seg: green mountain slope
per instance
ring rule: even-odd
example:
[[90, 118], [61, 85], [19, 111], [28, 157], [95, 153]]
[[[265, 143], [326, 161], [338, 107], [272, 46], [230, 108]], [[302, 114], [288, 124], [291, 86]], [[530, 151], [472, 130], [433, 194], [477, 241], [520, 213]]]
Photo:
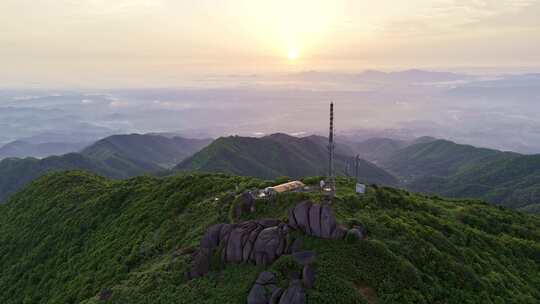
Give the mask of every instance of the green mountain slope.
[[0, 202], [5, 201], [9, 196], [17, 191], [33, 180], [49, 172], [71, 170], [78, 169], [92, 172], [113, 178], [126, 178], [148, 173], [157, 172], [163, 169], [153, 164], [140, 161], [126, 159], [113, 155], [103, 159], [96, 159], [77, 153], [71, 153], [60, 156], [53, 156], [42, 159], [28, 158], [21, 159], [15, 158], [10, 158], [0, 161]]
[[411, 184], [410, 188], [416, 191], [433, 192], [439, 193], [442, 195], [454, 197], [475, 197], [508, 207], [521, 209], [531, 212], [539, 212], [534, 205], [540, 204], [540, 155], [524, 155], [520, 156], [497, 160], [475, 166], [446, 178], [432, 179], [432, 182], [425, 182], [426, 178], [418, 180]]
[[163, 171], [165, 167], [171, 167], [179, 161], [197, 151], [209, 143], [209, 140], [188, 139], [179, 137], [168, 138], [164, 136], [131, 134], [129, 135], [116, 135], [105, 138], [86, 148], [80, 153], [72, 153], [64, 155], [48, 157], [43, 159], [27, 158], [22, 159], [12, 158], [0, 161], [0, 202], [4, 201], [10, 195], [21, 188], [34, 179], [52, 171], [77, 170], [85, 170], [109, 177], [118, 179], [131, 177], [148, 173], [154, 173]]
[[[344, 143], [340, 141], [339, 141], [335, 143], [335, 154], [348, 156], [352, 156], [356, 155], [355, 151], [354, 150], [348, 142]], [[306, 140], [316, 143], [322, 148], [326, 150], [328, 146], [328, 138], [323, 136], [314, 135], [304, 137], [305, 141]]]
[[349, 153], [344, 153], [348, 155], [359, 155], [361, 158], [377, 164], [385, 161], [397, 151], [409, 146], [416, 144], [433, 142], [437, 140], [436, 138], [426, 136], [408, 140], [388, 138], [384, 137], [373, 137], [366, 140], [358, 141], [358, 139], [347, 137], [339, 139], [339, 142], [348, 149]]
[[517, 153], [503, 152], [496, 150], [473, 147], [475, 146], [457, 144], [446, 140], [437, 140], [431, 142], [415, 144], [398, 150], [381, 162], [383, 167], [408, 180], [421, 176], [434, 176], [445, 177], [468, 169], [475, 166], [503, 159], [510, 159], [519, 156]]
[[198, 151], [211, 142], [209, 139], [190, 139], [179, 137], [168, 137], [156, 135], [144, 134], [131, 134], [127, 135], [116, 135], [105, 138], [84, 149], [81, 153], [92, 158], [99, 159], [105, 159], [113, 155], [128, 159], [151, 163], [167, 168], [171, 168], [187, 157]]
[[[299, 177], [311, 175], [325, 175], [327, 171], [328, 152], [326, 147], [318, 137], [299, 138], [283, 134], [275, 134], [261, 138], [256, 138], [232, 136], [218, 139], [204, 149], [180, 163], [175, 169], [182, 170], [191, 170], [213, 172], [222, 172], [247, 176], [253, 176], [261, 178], [275, 178], [281, 176]], [[367, 183], [393, 185], [398, 182], [393, 176], [369, 162], [361, 160], [359, 165], [360, 179]], [[351, 160], [351, 156], [336, 154], [335, 161], [336, 174], [344, 174], [347, 162]]]
[[407, 146], [408, 142], [401, 140], [397, 140], [386, 138], [372, 138], [365, 141], [358, 143], [351, 143], [356, 155], [357, 153], [361, 158], [377, 163], [387, 158], [393, 153], [398, 150]]
[[457, 144], [449, 141], [440, 140], [432, 142], [412, 145], [396, 151], [382, 163], [383, 167], [401, 178], [402, 184], [409, 189], [415, 191], [435, 193], [450, 197], [465, 198], [469, 197], [482, 199], [494, 203], [531, 212], [537, 211], [540, 203], [540, 155], [522, 155], [514, 153]]
[[[191, 263], [191, 253], [208, 227], [214, 223], [228, 222], [235, 195], [251, 187], [263, 187], [267, 185], [252, 178], [221, 175], [201, 174], [162, 178], [146, 177], [115, 181], [80, 172], [66, 172], [52, 174], [35, 181], [0, 208], [0, 303], [22, 303], [245, 303], [248, 292], [261, 269], [249, 264], [231, 264], [204, 277], [187, 281], [183, 275]], [[362, 223], [368, 229], [368, 239], [363, 241], [325, 240], [304, 236], [304, 248], [317, 251], [315, 287], [307, 291], [307, 303], [367, 303], [368, 298], [378, 303], [536, 303], [540, 295], [540, 218], [474, 201], [449, 201], [387, 188], [369, 188], [365, 196], [359, 197], [353, 194], [353, 182], [339, 178], [337, 198], [332, 205], [340, 222], [347, 225]], [[278, 196], [272, 206], [265, 201], [255, 201], [256, 213], [246, 215], [252, 218], [272, 217], [286, 218], [288, 208], [305, 199], [319, 201], [317, 193], [289, 193]], [[290, 256], [283, 256], [268, 268], [278, 274], [290, 267]], [[96, 293], [110, 289], [111, 298], [106, 301], [97, 300]], [[320, 179], [315, 177], [303, 180], [307, 183]]]

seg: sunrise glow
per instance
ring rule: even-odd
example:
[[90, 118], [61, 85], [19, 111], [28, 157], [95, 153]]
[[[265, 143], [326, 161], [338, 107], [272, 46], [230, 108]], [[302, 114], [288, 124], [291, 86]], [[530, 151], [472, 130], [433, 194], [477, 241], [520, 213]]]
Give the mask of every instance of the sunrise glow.
[[289, 60], [293, 61], [298, 59], [300, 55], [300, 52], [298, 48], [292, 48], [288, 51], [288, 55], [287, 56]]

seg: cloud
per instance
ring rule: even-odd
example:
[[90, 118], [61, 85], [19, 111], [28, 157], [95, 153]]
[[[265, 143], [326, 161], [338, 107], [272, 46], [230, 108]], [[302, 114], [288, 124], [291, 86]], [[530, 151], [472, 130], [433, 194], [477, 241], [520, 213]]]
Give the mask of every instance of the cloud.
[[291, 135], [296, 137], [300, 137], [306, 135], [306, 132], [302, 131], [298, 132], [294, 132], [289, 135]]
[[[531, 11], [536, 11], [535, 16], [540, 12], [540, 1], [536, 0], [439, 0], [429, 2], [429, 5], [419, 6], [413, 14], [408, 14], [398, 17], [392, 19], [379, 29], [383, 33], [391, 35], [406, 36], [422, 36], [429, 35], [438, 36], [442, 34], [457, 33], [466, 33], [474, 29], [487, 29], [500, 31], [507, 28], [524, 27], [524, 26], [537, 28], [539, 24], [538, 19], [534, 23], [528, 22]], [[497, 27], [493, 27], [493, 20], [505, 20], [506, 22], [497, 23]], [[519, 17], [524, 15], [524, 19]]]
[[118, 100], [114, 100], [116, 101], [111, 101], [109, 104], [109, 106], [115, 108], [128, 107], [130, 105], [128, 101]]
[[411, 105], [408, 102], [404, 101], [399, 101], [399, 100], [395, 102], [395, 105], [398, 106], [403, 106], [405, 107]]
[[12, 98], [13, 100], [18, 101], [25, 101], [37, 99], [39, 98], [39, 96], [31, 95], [26, 95], [22, 96], [17, 96]]
[[106, 95], [105, 98], [106, 100], [113, 101], [119, 101], [120, 99], [116, 97], [110, 95]]
[[194, 105], [190, 103], [183, 102], [177, 101], [169, 101], [153, 100], [152, 103], [154, 105], [161, 108], [175, 109], [178, 110], [190, 109], [194, 108]]
[[111, 1], [105, 0], [42, 0], [38, 1], [30, 0], [2, 0], [7, 2], [2, 5], [9, 7], [31, 6], [35, 8], [45, 9], [45, 12], [54, 12], [59, 10], [76, 11], [83, 11], [88, 14], [103, 14], [125, 12], [130, 9], [145, 9], [161, 7], [165, 4], [166, 1], [160, 0], [115, 0]]
[[105, 14], [124, 13], [129, 10], [134, 9], [141, 10], [145, 10], [162, 7], [165, 1], [155, 0], [117, 0], [113, 1], [107, 0], [78, 0], [76, 1], [68, 1], [71, 2], [75, 2], [82, 6], [87, 10], [94, 13], [101, 14]]

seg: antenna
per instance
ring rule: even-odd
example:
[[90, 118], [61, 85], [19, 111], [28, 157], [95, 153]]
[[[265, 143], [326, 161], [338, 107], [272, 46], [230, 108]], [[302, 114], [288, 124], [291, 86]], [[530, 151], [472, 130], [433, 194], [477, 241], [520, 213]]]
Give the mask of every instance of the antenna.
[[328, 150], [329, 156], [328, 177], [328, 183], [332, 190], [335, 190], [335, 186], [334, 163], [334, 105], [332, 101], [330, 104], [330, 114], [329, 137], [329, 141]]

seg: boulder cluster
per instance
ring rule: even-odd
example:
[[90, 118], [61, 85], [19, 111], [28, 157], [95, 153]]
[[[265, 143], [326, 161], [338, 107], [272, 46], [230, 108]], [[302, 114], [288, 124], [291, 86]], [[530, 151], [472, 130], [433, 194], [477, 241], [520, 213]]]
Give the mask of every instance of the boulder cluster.
[[335, 214], [331, 207], [327, 205], [316, 204], [309, 201], [305, 201], [300, 203], [295, 207], [289, 210], [288, 220], [290, 228], [300, 230], [308, 235], [330, 239], [341, 239], [346, 235], [347, 230], [344, 226], [337, 226]]
[[313, 267], [313, 263], [316, 257], [315, 253], [311, 251], [300, 251], [292, 253], [294, 260], [298, 263], [303, 266], [303, 270], [301, 274], [292, 273], [287, 288], [282, 288], [278, 287], [276, 277], [272, 272], [266, 271], [262, 272], [258, 277], [250, 291], [247, 298], [247, 304], [302, 304], [306, 303], [306, 288], [313, 288], [315, 281], [315, 271]]
[[249, 293], [247, 299], [247, 304], [302, 304], [306, 303], [306, 296], [304, 288], [299, 280], [294, 280], [290, 282], [289, 286], [285, 289], [278, 287], [276, 279], [273, 273], [266, 271], [261, 273]]
[[248, 221], [236, 224], [219, 224], [211, 226], [201, 240], [199, 250], [195, 252], [191, 271], [187, 274], [189, 278], [193, 278], [204, 276], [210, 269], [210, 265], [213, 257], [217, 254], [222, 263], [253, 263], [257, 265], [269, 265], [286, 252], [290, 252], [290, 242], [287, 241], [290, 228], [287, 224], [275, 219], [263, 219], [255, 221]]
[[327, 205], [318, 204], [305, 200], [289, 210], [287, 223], [274, 219], [261, 219], [232, 224], [217, 224], [209, 227], [200, 242], [200, 248], [193, 253], [192, 267], [186, 275], [187, 279], [197, 278], [206, 275], [210, 270], [212, 262], [217, 260], [221, 263], [252, 263], [257, 265], [266, 266], [271, 264], [281, 256], [285, 254], [291, 254], [295, 261], [303, 267], [302, 273], [292, 278], [289, 283], [289, 287], [283, 290], [276, 286], [275, 277], [271, 272], [262, 272], [248, 296], [248, 303], [271, 303], [288, 304], [305, 303], [305, 293], [304, 288], [312, 288], [315, 281], [315, 272], [313, 265], [316, 254], [311, 251], [301, 251], [301, 239], [292, 239], [291, 231], [300, 231], [307, 235], [329, 239], [339, 239], [350, 237], [361, 239], [365, 238], [365, 231], [360, 226], [349, 230], [337, 224], [334, 211]]
[[252, 213], [255, 212], [255, 203], [256, 197], [254, 193], [250, 191], [247, 191], [243, 193], [238, 197], [238, 203], [233, 206], [232, 214], [235, 220], [239, 218], [244, 214]]

